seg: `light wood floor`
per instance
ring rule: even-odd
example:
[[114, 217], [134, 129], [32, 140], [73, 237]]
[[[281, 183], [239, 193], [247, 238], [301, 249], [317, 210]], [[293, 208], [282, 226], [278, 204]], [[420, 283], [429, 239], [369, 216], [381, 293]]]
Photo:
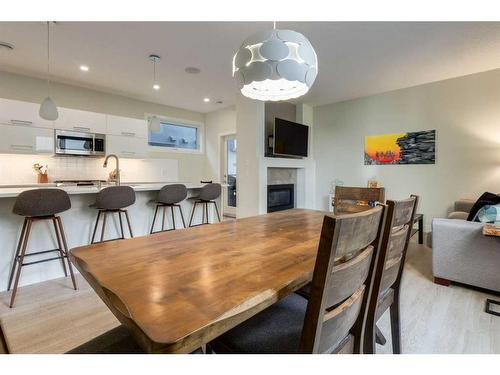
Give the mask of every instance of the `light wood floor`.
[[[449, 288], [433, 284], [431, 277], [431, 249], [413, 243], [410, 248], [402, 288], [402, 344], [404, 353], [500, 353], [500, 318], [484, 313], [485, 299], [490, 295], [471, 289], [453, 285]], [[79, 276], [79, 290], [75, 292], [71, 288], [69, 280], [60, 279], [20, 288], [14, 309], [8, 309], [9, 293], [0, 293], [0, 315], [10, 347], [14, 353], [63, 353], [118, 325], [118, 322], [84, 280]], [[378, 353], [391, 353], [391, 346], [388, 313], [381, 318], [379, 325], [388, 340], [387, 345], [377, 347]], [[492, 298], [500, 299], [497, 295]]]

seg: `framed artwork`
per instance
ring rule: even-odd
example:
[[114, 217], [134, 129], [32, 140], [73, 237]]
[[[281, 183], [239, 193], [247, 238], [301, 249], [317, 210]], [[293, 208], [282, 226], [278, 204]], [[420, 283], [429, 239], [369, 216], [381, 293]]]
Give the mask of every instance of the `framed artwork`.
[[366, 165], [408, 164], [435, 164], [436, 140], [436, 130], [427, 130], [424, 131], [368, 136], [365, 137], [364, 160]]

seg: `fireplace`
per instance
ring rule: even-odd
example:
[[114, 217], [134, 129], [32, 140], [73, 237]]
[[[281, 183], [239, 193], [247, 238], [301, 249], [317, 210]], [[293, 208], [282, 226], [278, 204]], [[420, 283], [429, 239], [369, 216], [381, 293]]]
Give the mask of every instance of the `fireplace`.
[[268, 185], [267, 190], [267, 213], [278, 211], [294, 208], [295, 204], [294, 191], [294, 184], [279, 184], [275, 185]]

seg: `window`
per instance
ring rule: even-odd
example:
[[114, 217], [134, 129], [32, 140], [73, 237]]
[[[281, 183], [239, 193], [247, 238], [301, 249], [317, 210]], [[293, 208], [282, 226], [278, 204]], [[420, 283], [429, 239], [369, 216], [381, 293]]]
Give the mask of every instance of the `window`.
[[196, 150], [200, 150], [200, 130], [197, 126], [193, 125], [176, 124], [171, 122], [161, 121], [160, 124], [160, 132], [155, 132], [150, 129], [148, 141], [149, 145], [177, 149]]

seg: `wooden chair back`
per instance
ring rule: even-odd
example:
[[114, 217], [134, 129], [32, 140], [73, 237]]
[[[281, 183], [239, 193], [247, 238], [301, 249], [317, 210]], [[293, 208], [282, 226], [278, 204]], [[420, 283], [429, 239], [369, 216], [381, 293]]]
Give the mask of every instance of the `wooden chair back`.
[[2, 327], [1, 322], [0, 323], [0, 354], [9, 354], [10, 352], [8, 347], [6, 338]]
[[360, 212], [371, 208], [376, 202], [385, 203], [385, 189], [383, 188], [348, 187], [342, 186], [336, 186], [335, 190], [334, 205], [335, 214], [339, 214]]
[[330, 217], [325, 215], [311, 286], [311, 293], [306, 313], [300, 347], [300, 351], [304, 353], [357, 353], [361, 352], [362, 330], [375, 260], [385, 216], [385, 205], [380, 205], [374, 208], [354, 214]]
[[418, 202], [418, 197], [413, 194], [410, 198], [398, 201], [387, 200], [387, 212], [385, 226], [382, 237], [380, 249], [377, 262], [375, 269], [374, 279], [371, 293], [365, 330], [365, 346], [374, 350], [375, 344], [375, 336], [376, 324], [381, 315], [387, 310], [394, 301], [399, 302], [399, 292], [402, 275], [416, 210]]

